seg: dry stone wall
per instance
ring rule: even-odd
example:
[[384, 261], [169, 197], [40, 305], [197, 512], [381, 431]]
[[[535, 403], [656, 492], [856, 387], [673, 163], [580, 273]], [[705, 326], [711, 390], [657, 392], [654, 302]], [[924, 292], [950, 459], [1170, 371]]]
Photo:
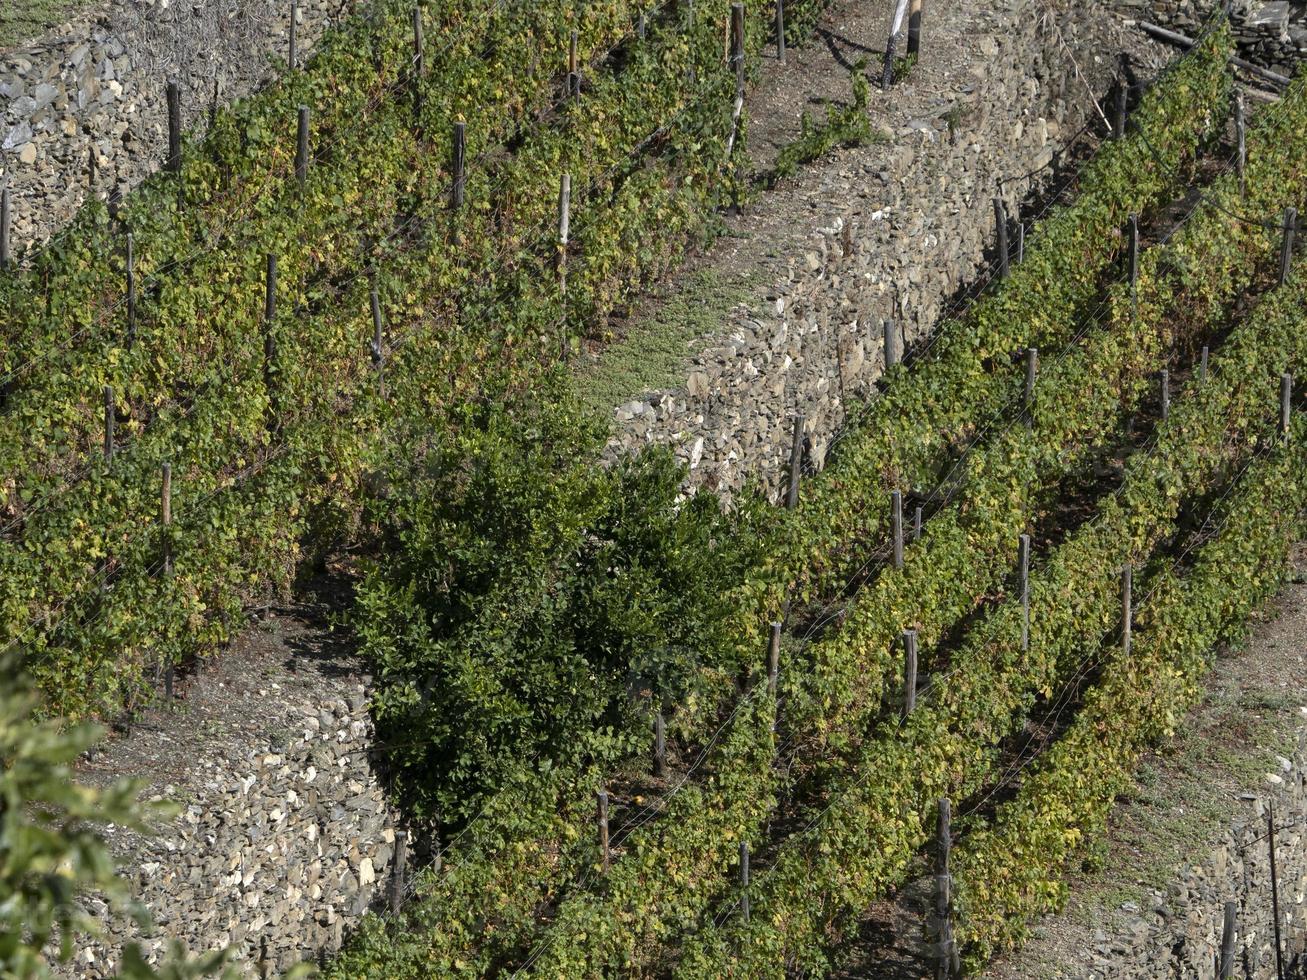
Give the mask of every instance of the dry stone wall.
[[[112, 192], [124, 193], [158, 168], [167, 151], [166, 79], [180, 81], [184, 126], [202, 131], [215, 97], [227, 102], [255, 91], [287, 63], [291, 0], [109, 0], [38, 40], [0, 54], [0, 187], [8, 183], [13, 200], [13, 243], [18, 249], [43, 241], [68, 221], [92, 193], [103, 200]], [[298, 0], [297, 47], [301, 62], [327, 27], [342, 18], [356, 0]]]
[[[818, 197], [850, 202], [843, 210], [821, 216], [804, 251], [791, 259], [787, 272], [759, 300], [733, 311], [720, 339], [690, 358], [682, 387], [645, 393], [615, 408], [610, 456], [667, 443], [690, 465], [690, 483], [729, 495], [752, 479], [779, 494], [791, 443], [794, 416], [805, 416], [806, 467], [819, 470], [852, 402], [868, 394], [884, 371], [883, 322], [890, 317], [897, 323], [899, 349], [928, 335], [964, 284], [987, 281], [997, 223], [991, 200], [1000, 192], [1010, 216], [1017, 216], [1022, 201], [1049, 182], [1062, 149], [1097, 115], [1090, 94], [1108, 90], [1126, 40], [1121, 27], [1096, 4], [1072, 4], [1034, 18], [1019, 4], [1000, 10], [995, 28], [975, 41], [968, 78], [936, 101], [932, 113], [881, 125], [881, 142], [847, 153], [836, 167], [826, 167]], [[1068, 48], [1081, 53], [1079, 69], [1068, 56]]]
[[[1247, 60], [1292, 76], [1299, 62], [1307, 53], [1307, 0], [1235, 0], [1230, 14], [1241, 55]], [[1193, 36], [1210, 14], [1221, 5], [1219, 0], [1116, 0], [1118, 6], [1128, 16], [1160, 25]]]
[[1276, 977], [1268, 823], [1268, 811], [1273, 805], [1277, 830], [1276, 857], [1283, 949], [1290, 976], [1302, 976], [1307, 948], [1307, 794], [1303, 783], [1307, 759], [1307, 733], [1303, 733], [1292, 758], [1278, 757], [1276, 771], [1266, 774], [1263, 791], [1242, 795], [1238, 816], [1210, 852], [1191, 865], [1181, 869], [1165, 893], [1153, 892], [1150, 908], [1122, 907], [1131, 916], [1111, 937], [1100, 930], [1088, 959], [1086, 977], [1138, 980], [1214, 980], [1218, 975], [1218, 956], [1222, 935], [1225, 902], [1237, 901], [1236, 978]]
[[362, 684], [340, 696], [324, 700], [287, 723], [295, 727], [278, 740], [246, 746], [242, 758], [209, 757], [204, 780], [192, 785], [163, 787], [159, 797], [180, 801], [182, 814], [151, 838], [118, 832], [111, 841], [134, 895], [153, 915], [153, 928], [144, 933], [121, 916], [109, 916], [102, 900], [89, 898], [89, 910], [107, 924], [104, 939], [85, 943], [62, 975], [87, 979], [113, 976], [124, 941], [138, 942], [153, 961], [172, 939], [181, 939], [192, 952], [229, 947], [243, 975], [274, 975], [303, 960], [338, 949], [346, 932], [386, 890], [394, 860], [397, 824], [370, 758], [374, 736]]

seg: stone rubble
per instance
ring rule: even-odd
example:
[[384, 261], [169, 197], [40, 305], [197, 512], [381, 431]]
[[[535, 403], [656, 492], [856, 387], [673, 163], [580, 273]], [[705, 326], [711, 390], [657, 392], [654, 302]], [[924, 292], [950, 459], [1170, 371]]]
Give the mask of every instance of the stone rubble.
[[335, 952], [349, 929], [387, 892], [398, 826], [370, 760], [375, 741], [362, 684], [306, 713], [286, 740], [250, 747], [242, 759], [206, 759], [207, 783], [187, 788], [165, 786], [159, 796], [184, 803], [181, 814], [154, 837], [131, 835], [110, 842], [120, 855], [135, 898], [151, 910], [155, 927], [145, 934], [121, 916], [107, 917], [104, 903], [91, 897], [87, 910], [102, 916], [108, 932], [103, 941], [87, 941], [61, 975], [89, 980], [112, 976], [124, 942], [137, 941], [153, 963], [171, 939], [181, 939], [193, 954], [230, 945], [243, 974], [282, 972], [313, 954]]

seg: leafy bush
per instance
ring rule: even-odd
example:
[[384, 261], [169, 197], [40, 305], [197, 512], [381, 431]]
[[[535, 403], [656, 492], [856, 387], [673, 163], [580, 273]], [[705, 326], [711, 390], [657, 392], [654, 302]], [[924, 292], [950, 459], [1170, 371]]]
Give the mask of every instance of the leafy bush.
[[379, 682], [374, 708], [381, 730], [402, 745], [397, 760], [417, 811], [458, 823], [526, 759], [543, 755], [554, 765], [617, 759], [635, 752], [646, 741], [651, 704], [682, 704], [710, 679], [728, 676], [737, 668], [730, 655], [727, 595], [756, 560], [756, 536], [737, 533], [754, 512], [728, 517], [709, 493], [680, 500], [683, 469], [667, 450], [652, 450], [605, 470], [593, 465], [603, 433], [573, 405], [555, 405], [536, 392], [530, 402], [478, 406], [423, 456], [383, 510], [384, 554], [375, 560], [358, 592], [358, 630]]

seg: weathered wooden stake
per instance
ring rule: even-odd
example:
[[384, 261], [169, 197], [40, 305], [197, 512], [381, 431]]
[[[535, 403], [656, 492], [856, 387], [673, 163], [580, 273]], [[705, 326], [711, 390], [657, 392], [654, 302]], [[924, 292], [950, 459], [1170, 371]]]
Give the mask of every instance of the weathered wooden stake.
[[309, 108], [301, 104], [298, 108], [297, 121], [297, 145], [295, 161], [295, 171], [296, 179], [302, 190], [307, 180], [309, 161]]
[[103, 452], [106, 463], [111, 463], [114, 456], [115, 418], [115, 406], [113, 388], [106, 385], [103, 389], [103, 416], [104, 438]]
[[0, 192], [0, 270], [6, 270], [10, 267], [11, 259], [10, 255], [11, 217], [11, 193], [9, 188], [5, 187]]
[[919, 505], [915, 509], [913, 523], [913, 541], [919, 541], [921, 537], [923, 520], [923, 507]]
[[1277, 859], [1276, 854], [1276, 829], [1273, 803], [1268, 801], [1268, 825], [1272, 904], [1274, 920], [1274, 935], [1277, 980], [1284, 980], [1283, 947], [1281, 932], [1281, 920], [1279, 904]]
[[1235, 957], [1235, 948], [1237, 920], [1237, 903], [1233, 901], [1227, 901], [1224, 907], [1224, 918], [1220, 951], [1219, 972], [1219, 980], [1230, 980], [1234, 977]]
[[128, 232], [126, 236], [126, 296], [127, 318], [127, 336], [129, 345], [134, 339], [136, 327], [136, 285], [134, 263], [134, 233]]
[[654, 776], [660, 778], [664, 777], [666, 773], [666, 756], [665, 721], [663, 713], [660, 709], [655, 713], [654, 722], [654, 748], [653, 771]]
[[1024, 223], [1018, 223], [1017, 230], [1016, 261], [1018, 265], [1024, 262], [1024, 254], [1026, 230]]
[[170, 575], [172, 571], [172, 548], [169, 530], [172, 519], [171, 497], [172, 493], [172, 468], [170, 463], [163, 463], [161, 469], [160, 521], [163, 532], [163, 566], [165, 575]]
[[647, 15], [645, 11], [641, 10], [638, 18], [637, 29], [637, 36], [642, 41], [646, 39], [647, 31]]
[[402, 905], [406, 869], [408, 836], [406, 831], [398, 830], [395, 834], [395, 853], [390, 875], [390, 905], [392, 914], [398, 914]]
[[1120, 140], [1125, 136], [1127, 105], [1127, 92], [1124, 78], [1122, 78], [1117, 88], [1113, 124], [1113, 135], [1115, 139]]
[[939, 800], [936, 841], [935, 910], [937, 949], [936, 980], [947, 980], [960, 972], [960, 965], [951, 923], [951, 877], [949, 866], [951, 843], [951, 805], [948, 797]]
[[1132, 631], [1132, 569], [1131, 565], [1126, 565], [1122, 572], [1122, 649], [1124, 654], [1129, 655], [1131, 651]]
[[922, 24], [923, 0], [911, 0], [908, 21], [908, 32], [907, 53], [909, 58], [917, 55], [919, 59]]
[[377, 373], [379, 397], [385, 398], [383, 333], [383, 323], [379, 300], [379, 290], [374, 277], [370, 287], [370, 304], [373, 327], [373, 334], [370, 346], [370, 356]]
[[1033, 406], [1033, 397], [1038, 367], [1038, 348], [1034, 347], [1027, 348], [1025, 381], [1023, 393], [1023, 406], [1027, 414], [1025, 420], [1027, 427], [1032, 426], [1033, 420], [1029, 413]]
[[1207, 380], [1208, 372], [1209, 348], [1206, 344], [1201, 348], [1200, 363], [1200, 382], [1204, 382]]
[[298, 0], [291, 0], [291, 10], [289, 26], [289, 40], [288, 67], [293, 70], [297, 67], [298, 60], [297, 55], [297, 24], [299, 8]]
[[1164, 422], [1169, 416], [1170, 400], [1169, 375], [1169, 370], [1164, 368], [1160, 372], [1160, 377], [1159, 381], [1160, 389], [1160, 410], [1161, 418]]
[[893, 548], [893, 563], [896, 570], [902, 570], [904, 559], [903, 525], [902, 502], [902, 493], [897, 489], [891, 492], [891, 521]]
[[1281, 378], [1280, 405], [1280, 431], [1283, 438], [1287, 444], [1290, 432], [1291, 410], [1291, 401], [1293, 381], [1291, 373], [1284, 373]]
[[1009, 274], [1009, 248], [1007, 222], [1005, 206], [1001, 197], [997, 196], [993, 200], [996, 224], [998, 261], [998, 274], [1000, 279], [1006, 279]]
[[1137, 304], [1137, 292], [1140, 248], [1139, 221], [1137, 214], [1130, 214], [1129, 219], [1128, 238], [1128, 270], [1131, 292], [1132, 304]]
[[885, 367], [886, 370], [898, 364], [900, 359], [896, 333], [896, 323], [893, 318], [889, 318], [884, 321], [883, 328], [883, 343]]
[[599, 790], [598, 795], [598, 826], [601, 857], [601, 866], [604, 873], [608, 872], [610, 865], [609, 830], [608, 817], [608, 794], [606, 790]]
[[768, 679], [768, 692], [772, 697], [776, 695], [778, 685], [779, 663], [781, 641], [782, 623], [773, 621], [770, 625], [770, 632], [768, 648], [767, 673]]
[[560, 292], [565, 294], [567, 281], [567, 255], [570, 232], [570, 213], [571, 179], [570, 174], [563, 174], [560, 179], [560, 189], [558, 211], [558, 273]]
[[731, 7], [731, 57], [736, 77], [736, 93], [737, 99], [743, 95], [745, 84], [745, 32], [744, 9], [743, 3], [733, 3]]
[[806, 417], [802, 414], [796, 414], [794, 424], [790, 461], [789, 483], [786, 500], [786, 508], [792, 510], [798, 506], [803, 452], [803, 436]]
[[413, 50], [413, 56], [414, 60], [412, 82], [412, 94], [415, 115], [420, 117], [423, 105], [421, 85], [425, 72], [423, 28], [421, 6], [415, 6], [412, 12]]
[[452, 138], [452, 168], [453, 178], [450, 203], [451, 209], [456, 211], [462, 208], [464, 203], [466, 179], [465, 166], [466, 136], [466, 125], [462, 121], [454, 123]]
[[750, 918], [749, 887], [750, 870], [749, 859], [749, 844], [743, 840], [740, 844], [740, 875], [741, 897], [741, 912], [743, 922], [748, 923]]
[[173, 173], [180, 173], [182, 160], [181, 139], [181, 112], [179, 83], [175, 80], [168, 80], [166, 87], [166, 96], [168, 119], [168, 154], [164, 168]]
[[784, 5], [784, 0], [776, 0], [776, 17], [775, 26], [777, 37], [777, 58], [779, 63], [786, 64], [786, 51]]
[[1283, 234], [1280, 258], [1279, 284], [1284, 285], [1287, 281], [1291, 272], [1293, 247], [1297, 221], [1297, 212], [1295, 208], [1290, 207], [1285, 209], [1283, 220]]
[[1241, 198], [1246, 196], [1246, 118], [1245, 97], [1243, 91], [1239, 90], [1236, 94], [1234, 109], [1237, 148], [1236, 155], [1236, 165], [1240, 186]]
[[263, 327], [264, 331], [264, 376], [265, 388], [269, 394], [271, 415], [275, 418], [276, 410], [272, 380], [276, 351], [274, 329], [276, 306], [277, 258], [273, 253], [267, 253], [265, 257], [265, 298]]
[[1029, 575], [1031, 548], [1031, 535], [1022, 533], [1019, 537], [1019, 553], [1018, 557], [1019, 571], [1019, 593], [1022, 613], [1021, 646], [1022, 651], [1028, 651], [1030, 647], [1030, 598]]
[[903, 714], [905, 718], [911, 714], [915, 707], [917, 674], [917, 631], [913, 629], [903, 630], [902, 637], [904, 652], [904, 673]]

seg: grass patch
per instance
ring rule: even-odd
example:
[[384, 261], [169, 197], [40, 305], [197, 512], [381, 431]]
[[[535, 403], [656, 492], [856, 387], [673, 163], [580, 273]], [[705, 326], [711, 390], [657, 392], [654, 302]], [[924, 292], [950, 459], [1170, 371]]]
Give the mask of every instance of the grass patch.
[[760, 274], [753, 271], [727, 275], [705, 267], [674, 283], [628, 323], [624, 334], [608, 344], [596, 359], [577, 368], [573, 375], [573, 386], [581, 401], [605, 418], [617, 405], [647, 391], [685, 384], [685, 361], [695, 339], [720, 333], [730, 309], [749, 299], [752, 289], [760, 280]]
[[89, 5], [85, 0], [5, 0], [0, 6], [0, 51], [41, 36], [50, 28], [60, 23], [77, 11]]

